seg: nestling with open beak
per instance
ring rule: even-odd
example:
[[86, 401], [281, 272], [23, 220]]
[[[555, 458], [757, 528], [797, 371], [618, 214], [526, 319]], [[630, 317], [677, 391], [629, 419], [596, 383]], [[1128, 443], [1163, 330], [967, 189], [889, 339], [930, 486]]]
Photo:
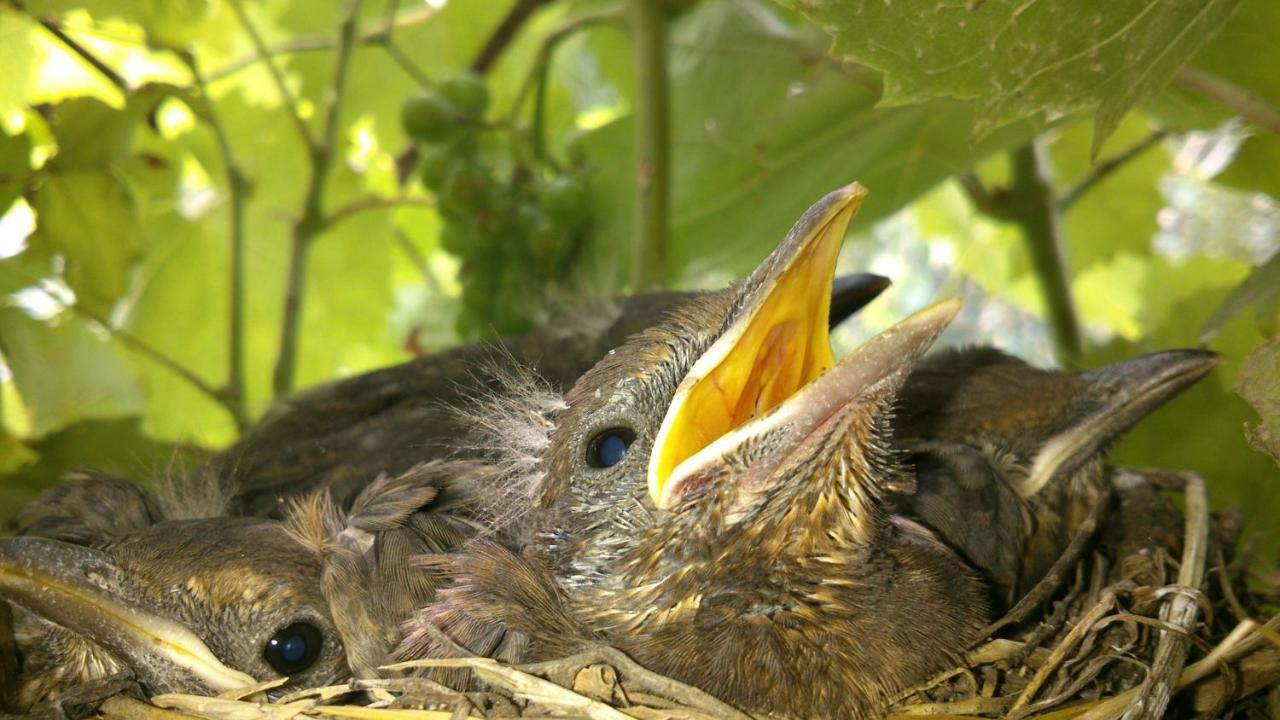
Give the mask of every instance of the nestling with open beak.
[[[896, 692], [954, 664], [1003, 603], [1004, 588], [1035, 580], [1022, 567], [1023, 548], [1039, 541], [1038, 498], [1066, 496], [1055, 488], [1100, 482], [1102, 450], [1110, 439], [1209, 369], [1209, 356], [1155, 390], [1088, 405], [1089, 376], [1051, 375], [1078, 379], [1060, 422], [1027, 427], [1011, 446], [1021, 464], [1010, 462], [987, 441], [1003, 439], [980, 421], [965, 426], [965, 405], [934, 407], [925, 385], [934, 370], [915, 372], [924, 354], [961, 308], [950, 300], [922, 310], [836, 362], [829, 347], [825, 312], [836, 254], [865, 190], [856, 183], [825, 196], [801, 218], [781, 246], [744, 282], [690, 302], [609, 355], [582, 377], [551, 417], [541, 464], [525, 479], [541, 489], [541, 507], [522, 528], [525, 550], [519, 556], [490, 541], [472, 541], [461, 554], [424, 559], [424, 565], [455, 582], [412, 621], [437, 627], [474, 652], [528, 661], [556, 658], [600, 641], [614, 645], [652, 669], [707, 690], [749, 712], [802, 717], [873, 717]], [[930, 498], [955, 496], [952, 459], [970, 450], [996, 470], [975, 481], [983, 498], [1009, 490], [1012, 511], [994, 516], [1017, 543], [1012, 553], [994, 552], [964, 534], [965, 505], [941, 509], [917, 500], [916, 474], [928, 471]], [[407, 636], [400, 657], [448, 655], [426, 628]], [[954, 378], [961, 385], [991, 369], [1021, 374], [979, 350]], [[909, 419], [906, 445], [895, 444], [891, 426], [895, 412]], [[1079, 424], [1110, 417], [1104, 431], [1080, 431]]]
[[219, 515], [220, 508], [168, 503], [123, 480], [91, 474], [52, 490], [23, 510], [16, 521], [23, 537], [0, 540], [0, 597], [13, 606], [22, 665], [15, 707], [22, 712], [65, 700], [82, 688], [117, 676], [136, 681], [147, 694], [170, 692], [214, 694], [287, 675], [290, 685], [319, 686], [351, 677], [373, 677], [399, 640], [401, 622], [434, 596], [433, 578], [412, 568], [413, 557], [457, 548], [471, 528], [449, 515], [426, 511], [451, 471], [439, 464], [371, 483], [348, 511], [339, 510], [324, 492], [296, 503], [285, 522]]
[[[658, 322], [670, 309], [696, 298], [699, 292], [659, 292], [588, 303], [565, 312], [519, 336], [468, 344], [423, 358], [312, 388], [277, 404], [240, 442], [210, 460], [207, 471], [236, 480], [235, 514], [280, 516], [291, 499], [325, 486], [340, 504], [347, 504], [373, 476], [399, 474], [420, 463], [454, 457], [474, 418], [460, 415], [454, 410], [474, 397], [503, 389], [498, 379], [516, 370], [533, 372], [555, 391], [567, 390], [588, 369], [629, 336]], [[837, 277], [832, 289], [829, 322], [834, 326], [857, 311], [889, 286], [888, 278], [859, 273]]]

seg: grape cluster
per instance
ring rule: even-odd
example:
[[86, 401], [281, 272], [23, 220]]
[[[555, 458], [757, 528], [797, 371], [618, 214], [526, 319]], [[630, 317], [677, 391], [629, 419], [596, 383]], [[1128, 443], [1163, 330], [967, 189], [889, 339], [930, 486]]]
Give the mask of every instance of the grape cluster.
[[459, 74], [411, 97], [402, 108], [404, 130], [421, 146], [420, 180], [436, 197], [442, 221], [440, 246], [461, 260], [462, 304], [458, 330], [465, 336], [503, 334], [526, 330], [545, 290], [565, 280], [590, 218], [590, 196], [580, 173], [552, 169], [545, 164], [520, 159], [515, 135], [484, 123], [490, 99], [485, 82], [473, 74]]

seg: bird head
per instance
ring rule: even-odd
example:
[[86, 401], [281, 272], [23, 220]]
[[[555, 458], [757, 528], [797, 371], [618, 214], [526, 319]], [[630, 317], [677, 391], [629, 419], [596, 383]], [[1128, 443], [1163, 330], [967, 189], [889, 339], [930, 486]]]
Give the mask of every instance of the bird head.
[[856, 183], [830, 193], [804, 214], [781, 244], [749, 277], [725, 290], [697, 297], [604, 358], [573, 387], [556, 422], [546, 464], [543, 542], [563, 584], [577, 587], [688, 574], [690, 551], [714, 558], [735, 539], [772, 553], [812, 553], [814, 543], [839, 537], [846, 548], [868, 544], [887, 518], [876, 501], [900, 480], [886, 449], [885, 416], [901, 383], [960, 308], [954, 300], [933, 305], [886, 331], [837, 362], [830, 347], [827, 322], [835, 261], [847, 228], [867, 192]]
[[[128, 669], [148, 692], [218, 693], [286, 675], [301, 681], [325, 681], [343, 676], [344, 650], [317, 581], [321, 573], [321, 560], [288, 535], [278, 521], [226, 517], [156, 522], [108, 536], [91, 546], [31, 535], [0, 541], [0, 595], [20, 610], [18, 638], [25, 665], [18, 705], [30, 707], [53, 699], [72, 686]], [[97, 487], [99, 498], [131, 492], [127, 487]]]
[[380, 663], [405, 615], [429, 599], [433, 588], [410, 582], [386, 582], [387, 578], [403, 576], [412, 556], [441, 549], [453, 538], [413, 514], [435, 496], [436, 489], [420, 477], [383, 478], [371, 485], [348, 513], [335, 509], [323, 493], [298, 504], [285, 521], [222, 516], [185, 519], [183, 509], [167, 513], [162, 502], [127, 481], [95, 475], [56, 489], [21, 512], [17, 522], [24, 536], [0, 540], [0, 597], [18, 610], [16, 636], [24, 662], [17, 705], [26, 709], [55, 700], [77, 685], [128, 671], [146, 691], [215, 694], [286, 676], [290, 685], [318, 686], [359, 674]]

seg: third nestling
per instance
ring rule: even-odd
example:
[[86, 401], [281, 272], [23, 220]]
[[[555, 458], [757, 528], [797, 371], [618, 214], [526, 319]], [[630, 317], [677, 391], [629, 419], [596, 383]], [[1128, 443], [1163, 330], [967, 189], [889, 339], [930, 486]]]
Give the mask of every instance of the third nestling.
[[400, 636], [401, 622], [435, 595], [435, 578], [411, 569], [414, 557], [455, 549], [473, 528], [446, 510], [427, 512], [453, 474], [449, 463], [433, 463], [393, 478], [384, 476], [369, 484], [347, 510], [339, 509], [322, 490], [295, 502], [284, 521], [226, 516], [220, 503], [192, 502], [208, 492], [164, 500], [124, 480], [85, 474], [25, 507], [16, 520], [21, 537], [0, 540], [0, 596], [15, 609], [15, 635], [23, 663], [15, 697], [7, 700], [18, 712], [95, 702], [121, 680], [139, 685], [147, 695], [169, 692], [213, 694], [287, 676], [289, 686], [314, 687], [357, 677], [375, 677]]

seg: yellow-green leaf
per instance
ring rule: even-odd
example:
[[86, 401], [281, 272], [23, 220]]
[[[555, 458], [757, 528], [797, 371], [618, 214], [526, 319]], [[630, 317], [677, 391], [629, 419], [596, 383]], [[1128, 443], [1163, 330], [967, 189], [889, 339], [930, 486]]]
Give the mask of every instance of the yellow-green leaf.
[[62, 254], [65, 259], [64, 278], [77, 295], [77, 302], [100, 314], [108, 313], [113, 303], [127, 291], [129, 269], [142, 247], [143, 233], [132, 198], [123, 182], [107, 171], [58, 171], [48, 175], [33, 197], [32, 204], [37, 216], [37, 228], [31, 239], [32, 246], [43, 245]]
[[1241, 0], [1092, 0], [1029, 2], [1022, 0], [972, 0], [964, 3], [921, 0], [780, 0], [783, 4], [798, 10], [835, 36], [834, 51], [886, 72], [884, 103], [891, 105], [913, 104], [942, 96], [973, 100], [979, 111], [973, 131], [979, 136], [1018, 119], [1096, 109], [1094, 151], [1135, 103], [1164, 86], [1176, 70], [1211, 38], [1233, 14]]

